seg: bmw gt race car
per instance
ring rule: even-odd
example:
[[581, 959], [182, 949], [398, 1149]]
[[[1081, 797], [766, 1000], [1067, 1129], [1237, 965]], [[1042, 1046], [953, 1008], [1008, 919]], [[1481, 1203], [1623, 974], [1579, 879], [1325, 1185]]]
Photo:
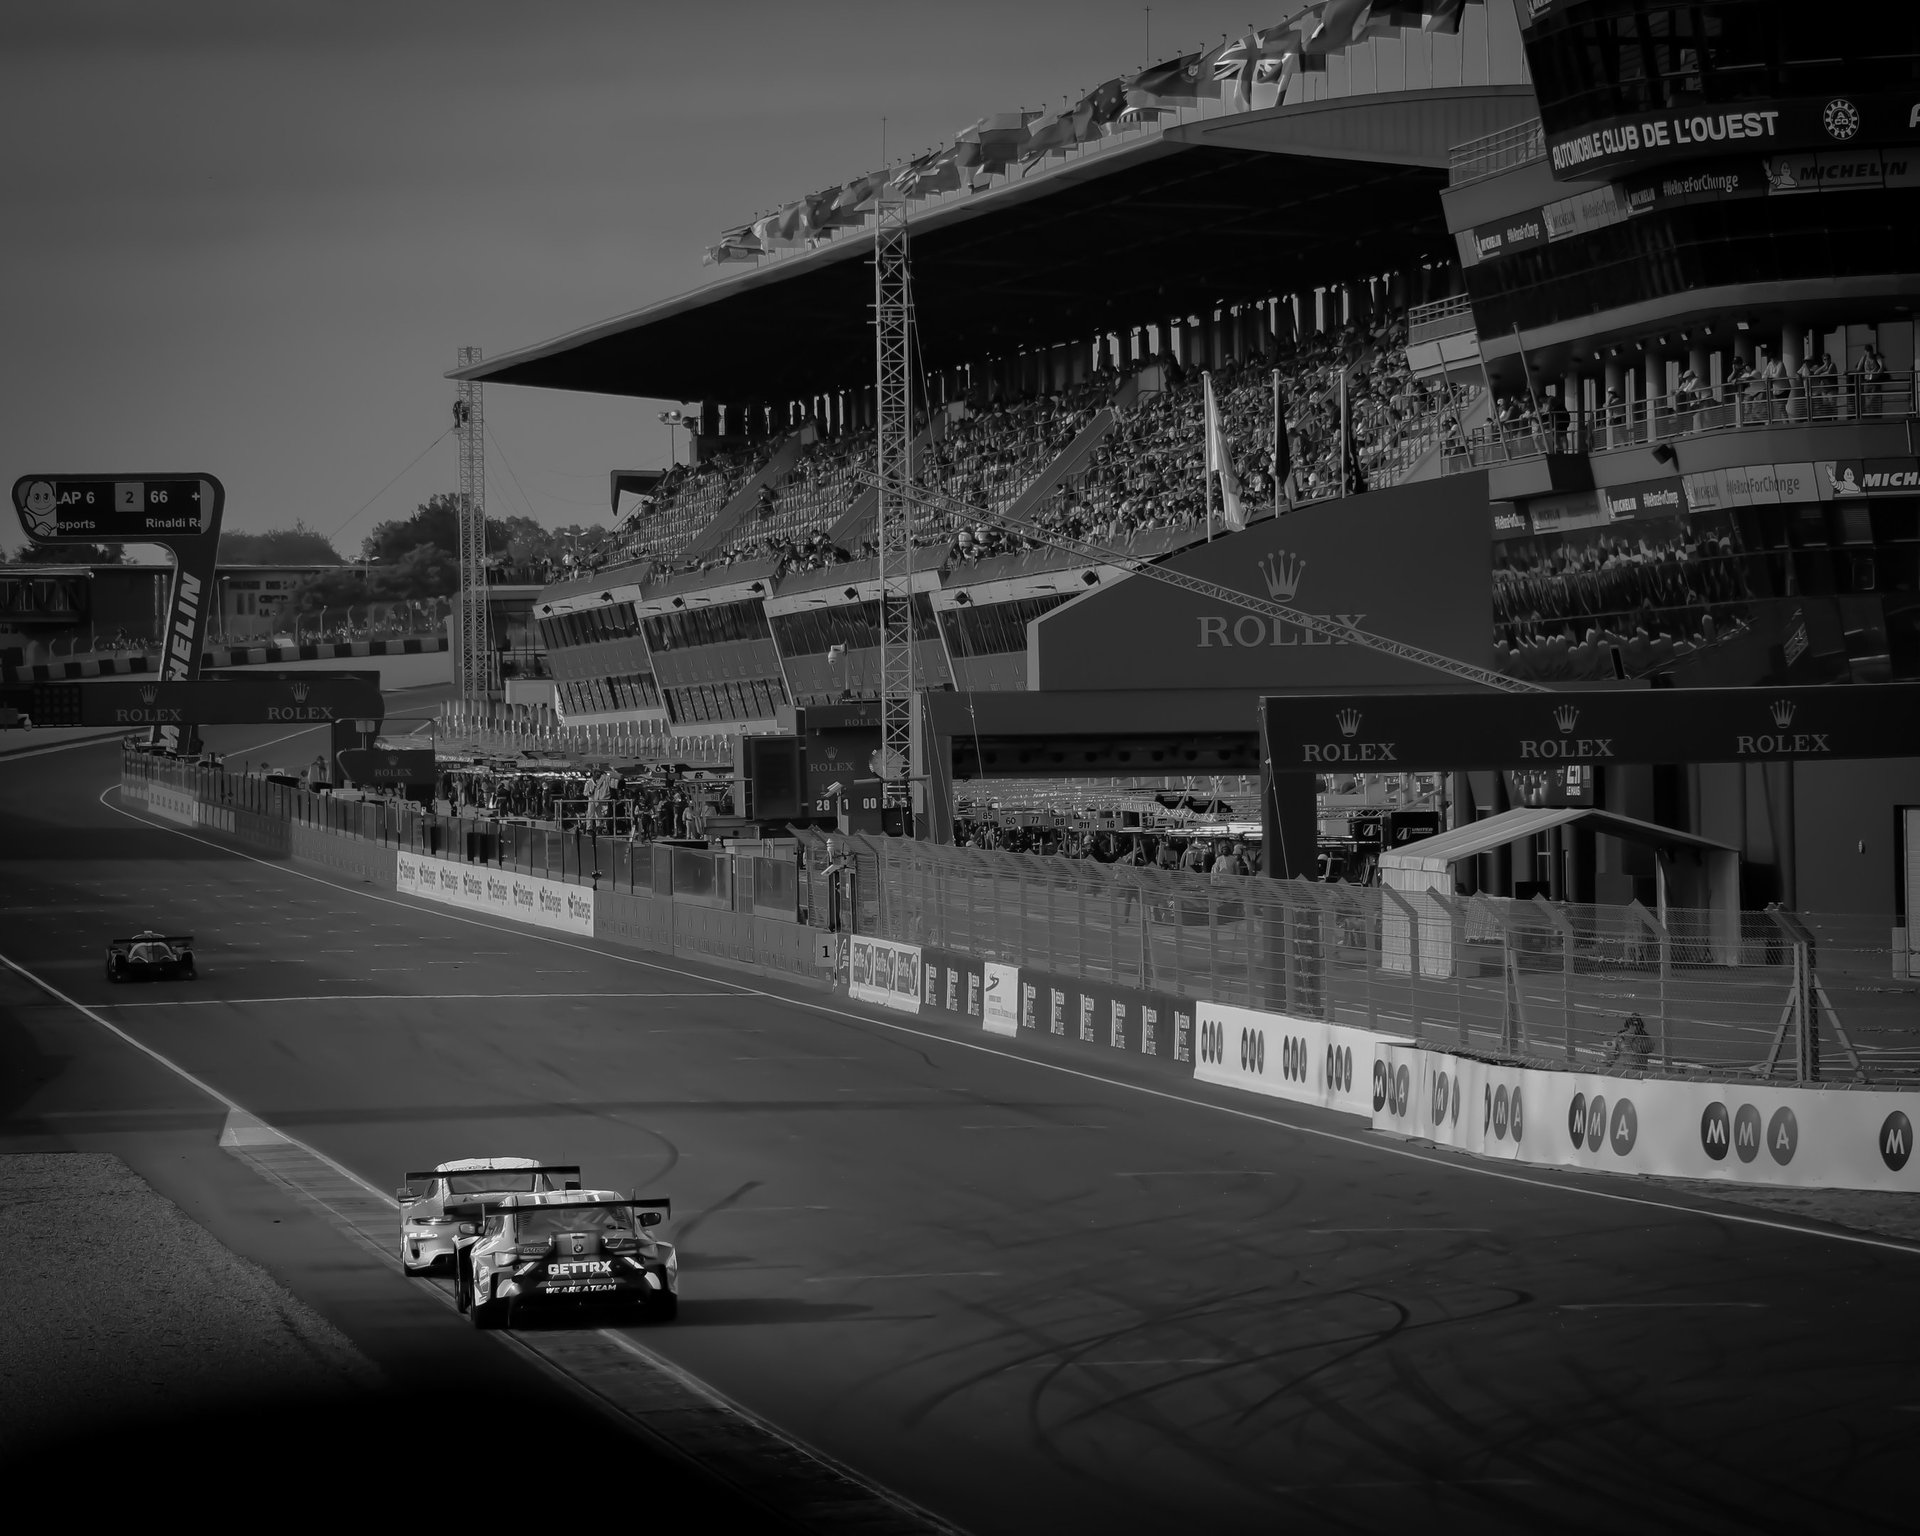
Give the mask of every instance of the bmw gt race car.
[[196, 975], [192, 935], [165, 935], [149, 930], [124, 939], [110, 939], [106, 954], [106, 977], [111, 982], [185, 978], [190, 979]]
[[455, 1267], [457, 1218], [447, 1212], [447, 1204], [495, 1199], [510, 1193], [579, 1190], [581, 1169], [576, 1165], [543, 1165], [533, 1159], [510, 1157], [460, 1159], [442, 1163], [431, 1171], [406, 1173], [404, 1184], [396, 1191], [400, 1206], [400, 1254], [405, 1273], [410, 1277]]
[[656, 1240], [648, 1230], [671, 1216], [670, 1200], [625, 1198], [609, 1190], [505, 1195], [500, 1200], [448, 1206], [448, 1213], [460, 1218], [461, 1243], [456, 1270], [456, 1300], [477, 1329], [510, 1328], [534, 1316], [599, 1310], [668, 1321], [677, 1315], [678, 1259], [673, 1245]]

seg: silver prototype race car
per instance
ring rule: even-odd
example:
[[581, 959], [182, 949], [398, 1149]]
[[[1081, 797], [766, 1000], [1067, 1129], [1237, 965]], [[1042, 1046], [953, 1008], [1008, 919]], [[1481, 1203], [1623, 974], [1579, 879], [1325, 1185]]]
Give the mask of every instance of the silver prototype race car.
[[594, 1190], [506, 1195], [497, 1200], [448, 1205], [447, 1213], [460, 1219], [455, 1297], [477, 1329], [506, 1328], [539, 1314], [603, 1311], [633, 1317], [670, 1320], [678, 1313], [678, 1257], [673, 1245], [655, 1239], [649, 1229], [670, 1218], [670, 1200], [623, 1197], [615, 1192]]
[[545, 1165], [527, 1157], [466, 1158], [442, 1163], [428, 1172], [410, 1172], [396, 1193], [400, 1204], [400, 1256], [406, 1275], [417, 1276], [455, 1268], [457, 1218], [447, 1213], [447, 1204], [495, 1199], [507, 1194], [575, 1190], [580, 1187], [580, 1168], [575, 1165]]

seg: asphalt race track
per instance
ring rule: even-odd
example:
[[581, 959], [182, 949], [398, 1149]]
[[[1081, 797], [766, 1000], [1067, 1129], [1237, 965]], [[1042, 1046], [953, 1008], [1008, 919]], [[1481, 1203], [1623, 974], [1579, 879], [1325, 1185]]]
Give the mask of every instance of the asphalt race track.
[[[680, 1321], [631, 1331], [651, 1349], [786, 1431], [972, 1531], [1379, 1530], [1410, 1521], [1449, 1531], [1912, 1529], [1920, 1250], [1805, 1229], [1632, 1181], [1534, 1177], [1388, 1143], [1337, 1117], [1082, 1066], [720, 970], [511, 930], [230, 853], [117, 806], [118, 748], [107, 743], [0, 762], [6, 955], [253, 1112], [384, 1190], [405, 1170], [459, 1155], [519, 1154], [584, 1164], [588, 1183], [671, 1195], [684, 1264]], [[114, 1137], [134, 1166], [210, 1152], [222, 1118], [80, 1013], [10, 987], [1, 1150]], [[199, 1208], [359, 1340], [406, 1325], [423, 1339], [415, 1373], [498, 1370], [431, 1341], [469, 1336], [462, 1319], [340, 1282], [325, 1231], [277, 1249], [259, 1236], [283, 1197], [236, 1163], [197, 1185]], [[100, 969], [105, 937], [145, 923], [198, 934], [197, 983], [110, 987]], [[268, 751], [263, 728], [212, 733], [236, 757]], [[117, 1078], [97, 1066], [117, 1054], [140, 1064]], [[312, 750], [292, 740], [269, 750], [293, 762]]]

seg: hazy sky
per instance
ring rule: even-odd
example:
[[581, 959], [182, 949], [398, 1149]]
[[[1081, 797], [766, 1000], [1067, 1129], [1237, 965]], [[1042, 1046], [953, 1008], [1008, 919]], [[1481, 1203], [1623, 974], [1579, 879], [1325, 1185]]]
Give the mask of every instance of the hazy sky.
[[[1147, 17], [1140, 5], [1073, 0], [923, 4], [715, 3], [336, 3], [7, 0], [0, 13], [7, 86], [0, 100], [4, 363], [0, 365], [0, 480], [31, 473], [210, 470], [228, 485], [227, 527], [254, 531], [306, 521], [351, 555], [366, 530], [456, 481], [450, 435], [401, 475], [449, 424], [453, 386], [442, 377], [463, 343], [495, 354], [648, 304], [702, 282], [699, 254], [723, 227], [877, 164], [883, 116], [892, 150], [921, 150], [990, 111], [1046, 106], [1145, 61]], [[495, 386], [488, 391], [490, 513], [526, 512], [552, 525], [606, 519], [606, 471], [667, 462], [659, 403]], [[1195, 0], [1151, 8], [1152, 53], [1159, 58], [1286, 15], [1288, 1]], [[20, 542], [8, 509], [0, 543]]]

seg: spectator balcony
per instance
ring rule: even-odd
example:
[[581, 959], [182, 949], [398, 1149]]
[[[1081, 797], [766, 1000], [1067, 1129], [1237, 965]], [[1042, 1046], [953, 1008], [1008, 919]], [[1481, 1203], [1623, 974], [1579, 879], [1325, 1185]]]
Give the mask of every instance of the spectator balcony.
[[1681, 442], [1727, 432], [1838, 425], [1877, 425], [1911, 423], [1916, 419], [1915, 375], [1907, 372], [1868, 379], [1858, 375], [1814, 375], [1709, 388], [1697, 394], [1674, 393], [1606, 405], [1588, 418], [1551, 423], [1530, 412], [1506, 422], [1496, 421], [1448, 447], [1445, 456], [1445, 471], [1455, 473], [1561, 454], [1580, 454]]

